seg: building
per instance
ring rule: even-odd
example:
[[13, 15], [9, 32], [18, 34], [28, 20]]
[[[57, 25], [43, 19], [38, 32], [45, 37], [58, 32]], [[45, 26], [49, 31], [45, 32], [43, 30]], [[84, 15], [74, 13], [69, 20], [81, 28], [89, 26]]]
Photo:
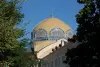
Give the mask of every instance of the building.
[[69, 26], [59, 19], [58, 18], [50, 17], [48, 18], [47, 18], [42, 21], [35, 27], [34, 28], [32, 32], [32, 38], [34, 42], [33, 47], [34, 45], [34, 51], [36, 54], [37, 59], [41, 60], [42, 64], [41, 63], [41, 67], [67, 67], [65, 66], [69, 67], [69, 66], [64, 64], [63, 61], [64, 61], [66, 57], [65, 56], [65, 52], [66, 54], [68, 47], [70, 50], [70, 45], [67, 44], [69, 44], [73, 45], [73, 43], [68, 42], [68, 38], [72, 38], [73, 34], [72, 30]]

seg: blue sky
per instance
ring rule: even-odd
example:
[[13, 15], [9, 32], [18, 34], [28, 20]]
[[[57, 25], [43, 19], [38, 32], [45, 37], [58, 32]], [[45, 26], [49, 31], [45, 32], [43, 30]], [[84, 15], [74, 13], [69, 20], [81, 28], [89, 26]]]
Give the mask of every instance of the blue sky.
[[25, 1], [22, 5], [22, 13], [24, 13], [23, 23], [24, 22], [32, 21], [27, 25], [26, 30], [26, 32], [30, 32], [26, 35], [26, 37], [31, 38], [31, 33], [30, 33], [34, 27], [35, 26], [43, 20], [49, 17], [50, 17], [51, 13], [53, 12], [54, 17], [58, 18], [63, 21], [67, 24], [73, 29], [73, 30], [75, 34], [77, 26], [75, 16], [79, 11], [79, 10], [83, 8], [83, 5], [82, 5], [78, 3], [77, 4], [77, 0], [25, 0]]

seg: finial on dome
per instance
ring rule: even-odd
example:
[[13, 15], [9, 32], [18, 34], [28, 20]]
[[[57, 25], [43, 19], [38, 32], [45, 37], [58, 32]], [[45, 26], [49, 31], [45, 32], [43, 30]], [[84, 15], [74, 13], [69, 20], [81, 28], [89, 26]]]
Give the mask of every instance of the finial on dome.
[[54, 17], [53, 12], [53, 8], [50, 16], [52, 19]]

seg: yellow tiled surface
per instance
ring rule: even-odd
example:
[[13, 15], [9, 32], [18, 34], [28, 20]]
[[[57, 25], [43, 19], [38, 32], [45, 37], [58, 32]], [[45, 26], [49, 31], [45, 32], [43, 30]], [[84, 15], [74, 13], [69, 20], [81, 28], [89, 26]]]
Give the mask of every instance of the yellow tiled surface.
[[39, 22], [41, 23], [37, 25], [34, 29], [35, 30], [41, 29], [41, 28], [46, 30], [48, 34], [51, 30], [51, 29], [56, 28], [60, 28], [65, 32], [70, 29], [70, 27], [62, 21], [56, 18], [48, 18], [46, 19], [41, 22]]

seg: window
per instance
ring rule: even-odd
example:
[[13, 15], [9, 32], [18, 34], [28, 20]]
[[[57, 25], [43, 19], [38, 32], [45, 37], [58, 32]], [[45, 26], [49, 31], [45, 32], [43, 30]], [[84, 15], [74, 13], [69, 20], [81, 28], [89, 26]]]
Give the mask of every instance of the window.
[[39, 29], [35, 31], [34, 34], [34, 39], [36, 40], [40, 40], [38, 41], [43, 40], [47, 40], [48, 39], [47, 35], [47, 31], [43, 29]]
[[58, 28], [53, 28], [50, 32], [50, 36], [51, 40], [58, 40], [59, 39], [64, 38], [64, 31], [62, 29]]
[[73, 34], [71, 29], [69, 29], [66, 33], [66, 38], [72, 38]]

